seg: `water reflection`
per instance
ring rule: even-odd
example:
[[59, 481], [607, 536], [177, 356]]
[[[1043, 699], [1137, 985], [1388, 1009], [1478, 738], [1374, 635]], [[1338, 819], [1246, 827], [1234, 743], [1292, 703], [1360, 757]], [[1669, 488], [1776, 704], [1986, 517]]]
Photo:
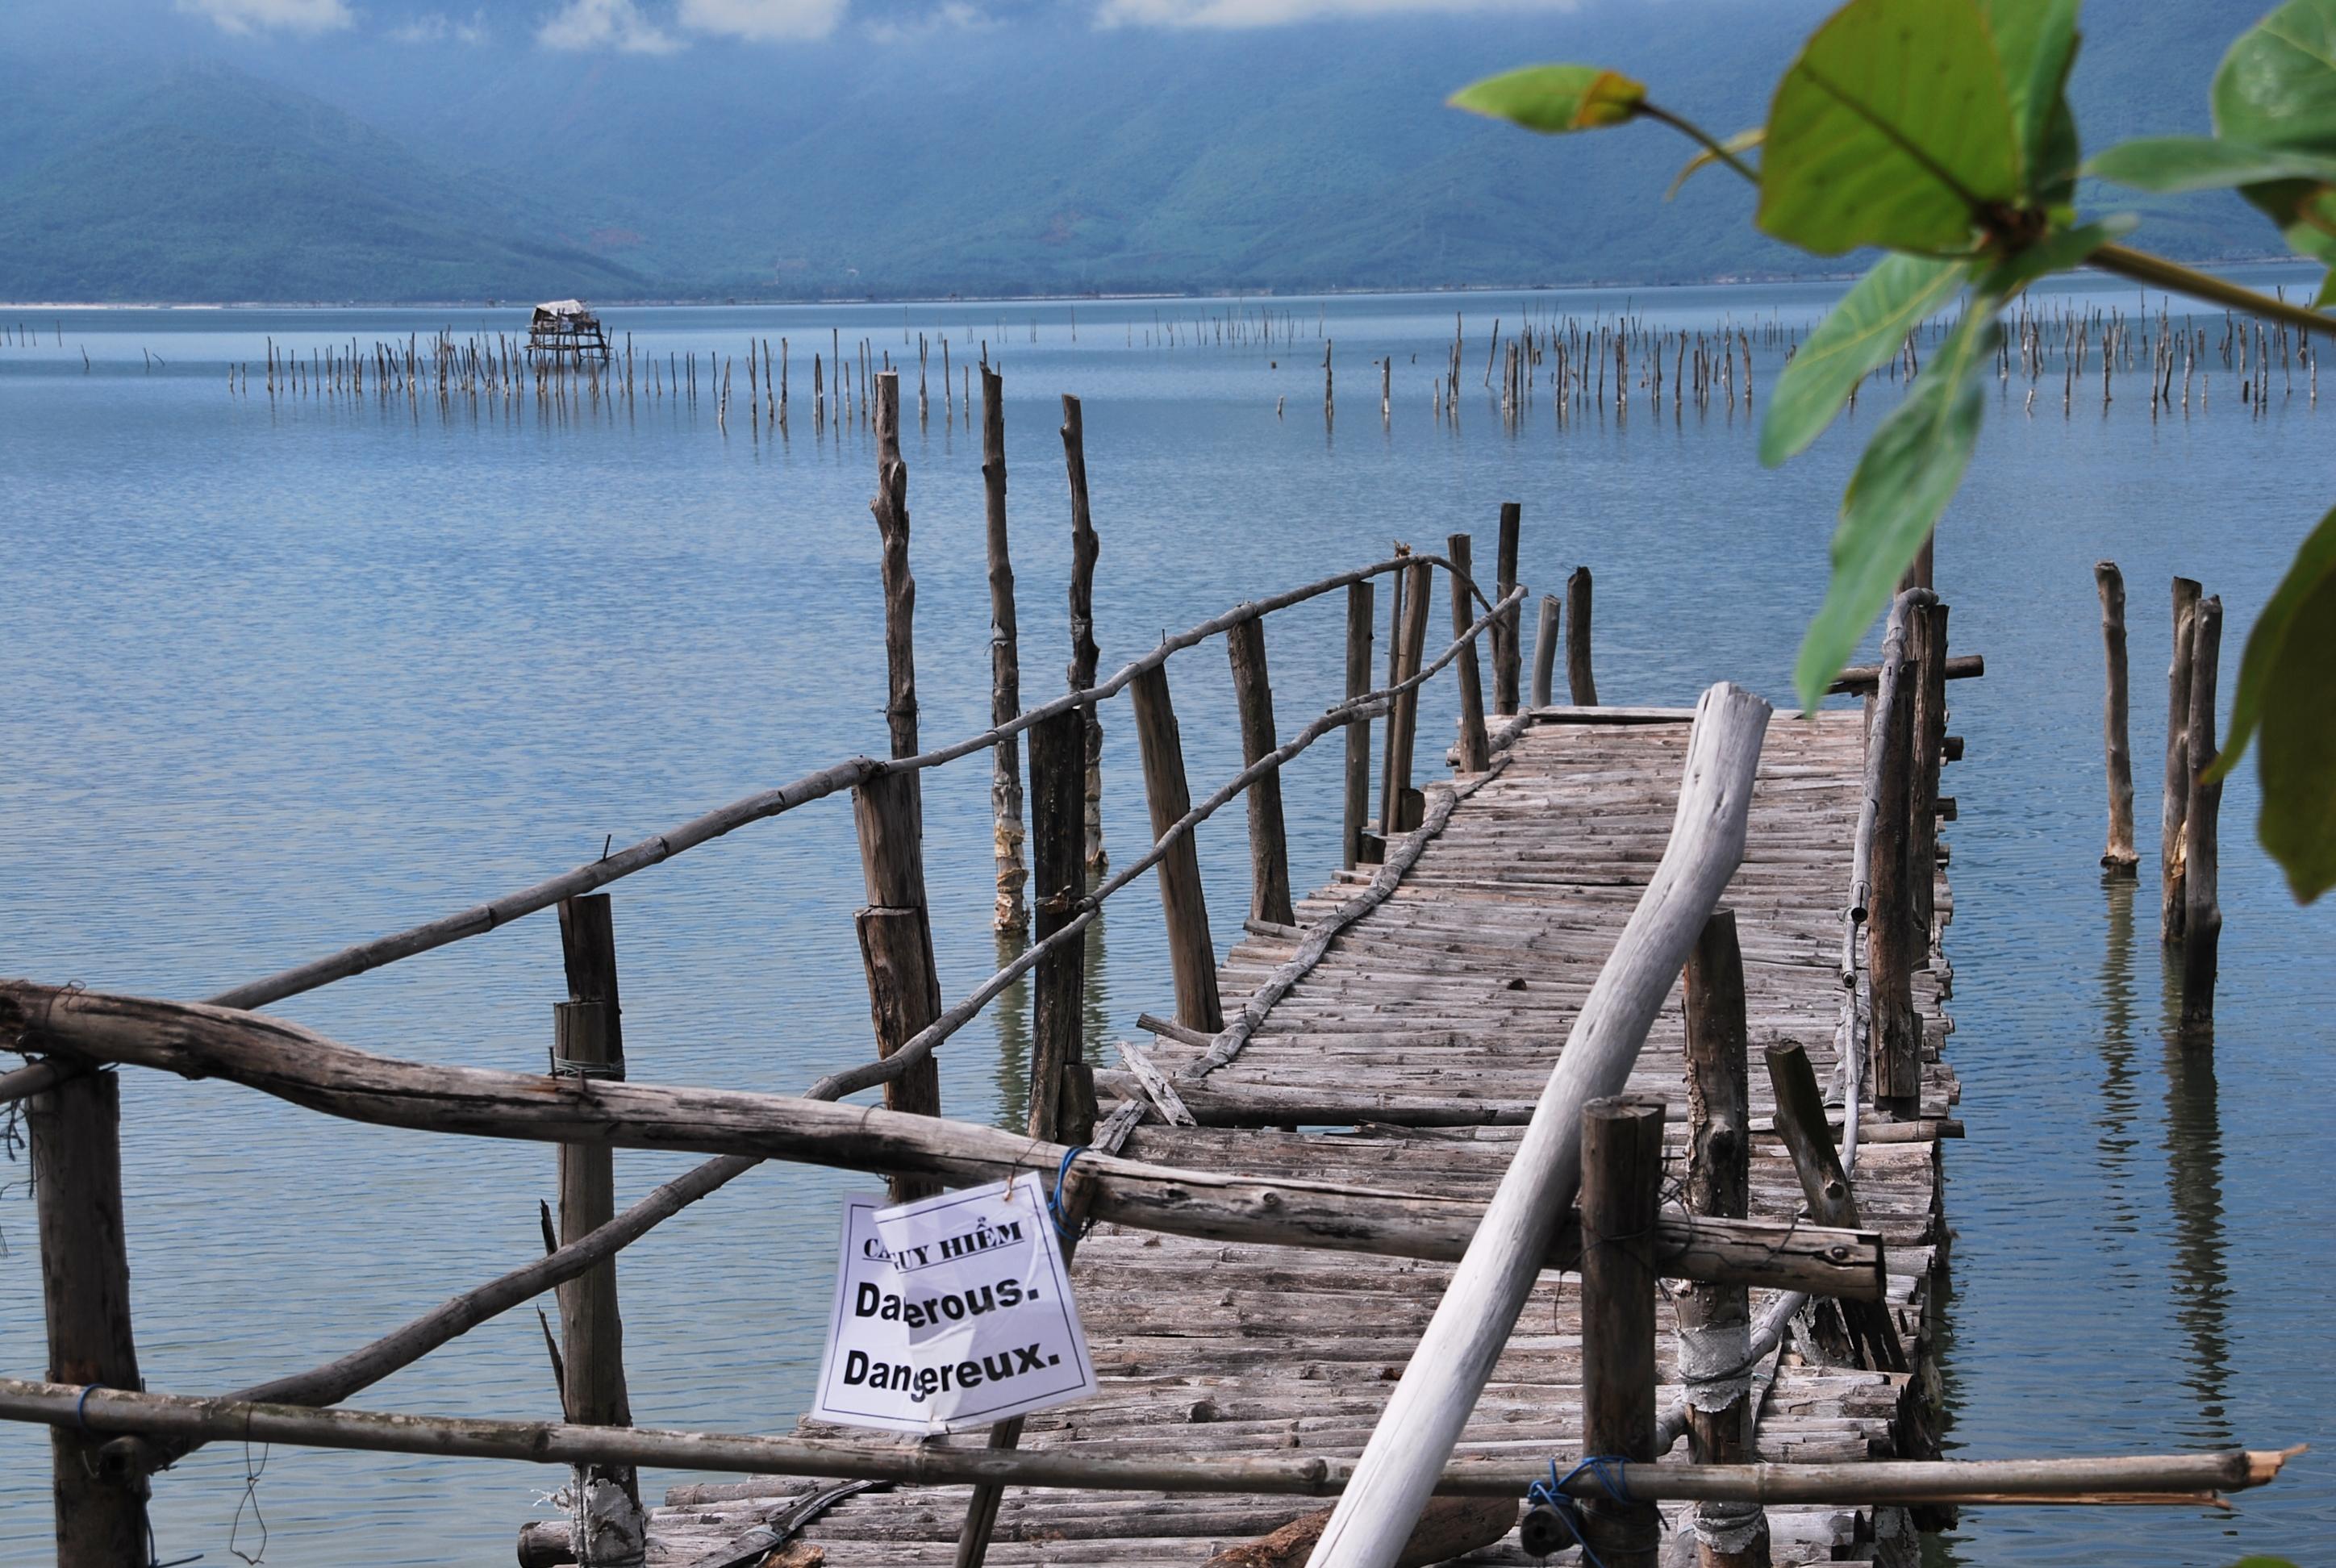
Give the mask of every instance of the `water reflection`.
[[[2139, 1213], [2132, 1186], [2133, 1125], [2137, 1110], [2134, 1068], [2134, 1027], [2136, 1023], [2134, 920], [2138, 881], [2131, 878], [2107, 878], [2104, 883], [2107, 900], [2106, 942], [2101, 970], [2102, 1078], [2096, 1147], [2105, 1193], [2099, 1227], [2117, 1237], [2133, 1236], [2139, 1229]], [[2126, 1249], [2112, 1242], [2107, 1249], [2107, 1265], [2114, 1273], [2130, 1273], [2131, 1262]]]
[[2175, 950], [2169, 950], [2165, 967], [2163, 1033], [2167, 1088], [2166, 1145], [2169, 1192], [2173, 1209], [2175, 1267], [2170, 1283], [2175, 1316], [2185, 1342], [2184, 1386], [2191, 1394], [2181, 1423], [2188, 1437], [2200, 1447], [2229, 1446], [2234, 1440], [2228, 1417], [2230, 1290], [2225, 1255], [2220, 1120], [2216, 1068], [2212, 1043], [2184, 1037]]
[[[996, 1076], [998, 1102], [997, 1125], [1018, 1133], [1027, 1125], [1030, 1086], [1031, 998], [1026, 976], [1017, 978], [998, 995], [990, 1007], [996, 1021], [998, 1050]], [[1021, 954], [1027, 943], [1018, 936], [1001, 932], [996, 938], [996, 964], [1000, 969]]]

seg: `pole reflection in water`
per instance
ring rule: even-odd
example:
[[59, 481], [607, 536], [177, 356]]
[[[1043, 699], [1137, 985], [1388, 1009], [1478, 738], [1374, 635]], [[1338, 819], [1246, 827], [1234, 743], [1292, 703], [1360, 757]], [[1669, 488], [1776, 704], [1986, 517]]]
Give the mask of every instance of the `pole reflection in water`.
[[[1017, 977], [991, 1003], [998, 1033], [998, 1053], [995, 1074], [998, 1096], [998, 1126], [1018, 1133], [1027, 1125], [1030, 1089], [1031, 1011], [1032, 1002], [1026, 977]], [[996, 963], [1000, 969], [1021, 954], [1026, 945], [1021, 938], [1002, 933], [996, 938]]]
[[2176, 949], [2167, 949], [2165, 968], [2163, 1035], [2167, 1088], [2166, 1151], [2174, 1226], [2174, 1270], [2170, 1282], [2174, 1316], [2185, 1343], [2183, 1427], [2193, 1444], [2204, 1447], [2229, 1446], [2235, 1439], [2228, 1418], [2229, 1326], [2232, 1303], [2225, 1254], [2221, 1137], [2216, 1067], [2211, 1038], [2184, 1037]]
[[[2106, 944], [2101, 971], [2102, 1080], [2096, 1148], [2106, 1199], [2096, 1227], [2108, 1235], [2126, 1239], [2138, 1233], [2142, 1211], [2132, 1184], [2133, 1125], [2137, 1113], [2134, 1065], [2134, 1027], [2137, 1018], [2134, 989], [2136, 880], [2106, 877], [2107, 911]], [[2129, 1286], [2135, 1265], [2129, 1249], [2117, 1241], [2105, 1242], [2106, 1267]]]

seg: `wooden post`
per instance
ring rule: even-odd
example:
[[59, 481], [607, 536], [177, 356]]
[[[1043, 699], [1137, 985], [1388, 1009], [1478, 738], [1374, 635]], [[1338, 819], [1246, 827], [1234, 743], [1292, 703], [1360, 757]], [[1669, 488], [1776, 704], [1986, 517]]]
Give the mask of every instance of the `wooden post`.
[[[50, 1382], [139, 1390], [141, 1386], [132, 1331], [121, 1177], [119, 1079], [112, 1071], [83, 1071], [25, 1101], [34, 1195], [37, 1211]], [[59, 1568], [116, 1568], [150, 1562], [146, 1485], [141, 1474], [105, 1466], [99, 1455], [105, 1437], [59, 1425], [50, 1428], [56, 1558]]]
[[[1411, 786], [1417, 716], [1416, 687], [1392, 698], [1387, 744], [1387, 772], [1383, 785], [1381, 832], [1386, 838], [1418, 826], [1411, 803], [1415, 794]], [[1394, 685], [1412, 679], [1422, 667], [1433, 568], [1424, 561], [1405, 568], [1401, 624], [1395, 653], [1397, 673]]]
[[[1471, 640], [1462, 650], [1457, 662], [1457, 682], [1459, 692], [1459, 764], [1462, 773], [1482, 773], [1491, 765], [1476, 643]], [[1451, 617], [1455, 641], [1463, 636], [1474, 621], [1471, 586], [1473, 579], [1471, 537], [1465, 533], [1455, 533], [1447, 538], [1447, 554], [1455, 568], [1451, 572]]]
[[[868, 904], [855, 918], [870, 992], [871, 1018], [879, 1057], [890, 1056], [940, 1015], [941, 998], [931, 941], [922, 859], [920, 792], [918, 774], [887, 772], [867, 781], [853, 792], [854, 810]], [[885, 1105], [894, 1110], [937, 1116], [939, 1111], [938, 1064], [930, 1057], [885, 1085]], [[937, 1183], [895, 1176], [890, 1187], [895, 1203], [937, 1193]]]
[[[1069, 618], [1072, 648], [1068, 675], [1071, 690], [1085, 690], [1094, 686], [1099, 651], [1094, 637], [1092, 597], [1094, 573], [1100, 542], [1092, 525], [1084, 449], [1082, 408], [1078, 399], [1064, 394], [1061, 434], [1066, 453], [1073, 528], [1073, 560], [1069, 590]], [[1089, 877], [1100, 874], [1106, 863], [1100, 815], [1102, 731], [1097, 712], [1092, 705], [1085, 706], [1085, 854]]]
[[[1769, 1045], [1765, 1055], [1776, 1105], [1774, 1125], [1792, 1157], [1813, 1221], [1821, 1225], [1862, 1229], [1859, 1210], [1845, 1170], [1831, 1135], [1822, 1094], [1803, 1047], [1795, 1042]], [[1878, 1302], [1836, 1301], [1850, 1336], [1850, 1348], [1860, 1352], [1870, 1368], [1903, 1371], [1908, 1367], [1886, 1306]]]
[[[1370, 722], [1360, 717], [1345, 726], [1345, 784], [1342, 833], [1342, 866], [1349, 869], [1358, 863], [1362, 835], [1368, 819]], [[1372, 581], [1365, 580], [1348, 586], [1345, 696], [1351, 701], [1369, 692], [1375, 591]]]
[[[1393, 833], [1399, 811], [1399, 786], [1396, 775], [1397, 752], [1397, 729], [1402, 704], [1398, 696], [1388, 701], [1387, 721], [1382, 745], [1379, 825], [1376, 855], [1365, 857], [1383, 861], [1387, 839]], [[1404, 679], [1404, 634], [1409, 594], [1410, 570], [1406, 567], [1392, 573], [1388, 650], [1386, 664], [1385, 687], [1392, 689]], [[1396, 548], [1398, 556], [1408, 556], [1408, 547], [1398, 542]]]
[[[1686, 1047], [1691, 1129], [1686, 1208], [1694, 1214], [1741, 1219], [1748, 1214], [1748, 1036], [1742, 963], [1733, 912], [1723, 909], [1708, 917], [1685, 969]], [[1686, 1405], [1691, 1459], [1699, 1464], [1745, 1464], [1754, 1459], [1747, 1290], [1742, 1286], [1706, 1284], [1690, 1287], [1677, 1299], [1681, 1376], [1709, 1379], [1688, 1384]], [[1696, 1512], [1698, 1568], [1765, 1568], [1770, 1559], [1766, 1513], [1756, 1505], [1704, 1504]]]
[[2211, 1039], [2220, 930], [2217, 831], [2222, 784], [2205, 777], [2218, 758], [2214, 733], [2222, 608], [2218, 595], [2203, 599], [2196, 607], [2191, 648], [2191, 679], [2185, 751], [2188, 771], [2188, 800], [2183, 833], [2184, 881], [2183, 1034]]
[[[1655, 1458], [1656, 1392], [1654, 1228], [1660, 1208], [1664, 1106], [1660, 1098], [1626, 1095], [1591, 1101], [1583, 1108], [1581, 1135], [1580, 1214], [1583, 1242], [1581, 1307], [1584, 1455], [1650, 1464]], [[1584, 1539], [1606, 1568], [1656, 1568], [1662, 1523], [1656, 1505], [1599, 1495], [1582, 1504]]]
[[885, 639], [888, 671], [887, 721], [893, 757], [913, 756], [918, 749], [918, 708], [915, 687], [913, 641], [915, 586], [909, 561], [910, 521], [906, 500], [907, 472], [899, 447], [899, 390], [897, 372], [886, 372], [876, 377], [875, 424], [878, 444], [878, 492], [871, 502], [881, 540], [881, 569], [885, 607]]
[[2184, 837], [2193, 774], [2187, 762], [2193, 637], [2196, 609], [2203, 588], [2197, 580], [2176, 577], [2172, 583], [2174, 648], [2169, 671], [2169, 689], [2161, 846], [2161, 941], [2181, 941], [2185, 930]]
[[[1252, 916], [1259, 920], [1285, 925], [1295, 924], [1289, 872], [1280, 772], [1274, 769], [1257, 779], [1247, 791], [1247, 811], [1252, 874]], [[1253, 765], [1278, 747], [1262, 620], [1251, 618], [1228, 629], [1227, 643], [1241, 734], [1244, 768]]]
[[1591, 570], [1585, 566], [1577, 568], [1568, 578], [1565, 617], [1566, 658], [1572, 704], [1578, 706], [1595, 706], [1598, 701], [1592, 669], [1591, 639], [1592, 584]]
[[1870, 1032], [1874, 1093], [1877, 1110], [1902, 1120], [1917, 1115], [1921, 1078], [1920, 1027], [1912, 1004], [1913, 915], [1908, 887], [1916, 668], [1905, 659], [1906, 616], [1894, 614], [1882, 667], [1869, 745], [1880, 748], [1872, 841], [1868, 858], [1870, 881], [1868, 933], [1873, 1022]]
[[[630, 1427], [631, 1417], [622, 1359], [622, 1334], [615, 1259], [610, 1257], [556, 1288], [562, 1326], [562, 1399], [568, 1421], [578, 1425]], [[579, 1499], [571, 1516], [582, 1525], [578, 1560], [585, 1563], [638, 1563], [642, 1556], [646, 1528], [635, 1469], [626, 1465], [577, 1466], [573, 1482]], [[618, 1008], [613, 997], [554, 1004], [553, 1078], [579, 1098], [589, 1099], [593, 1080], [624, 1076], [615, 1033]], [[606, 1144], [561, 1144], [558, 1150], [560, 1242], [566, 1246], [610, 1222], [615, 1215], [612, 1150]], [[569, 943], [571, 988], [581, 959], [614, 987], [613, 942], [602, 950]], [[563, 920], [563, 940], [575, 930], [589, 944], [595, 922]]]
[[2113, 560], [2101, 560], [2095, 567], [2107, 665], [2104, 733], [2107, 784], [2108, 822], [2107, 845], [2100, 862], [2113, 877], [2136, 877], [2138, 858], [2134, 842], [2134, 795], [2128, 726], [2128, 664], [2125, 618], [2126, 598], [2122, 573]]
[[[1504, 717], [1516, 714], [1519, 705], [1519, 678], [1522, 664], [1520, 639], [1522, 605], [1512, 607], [1492, 630], [1494, 673], [1494, 710]], [[1504, 598], [1516, 586], [1521, 529], [1521, 502], [1503, 502], [1499, 518], [1496, 560], [1496, 601]]]
[[[991, 609], [992, 726], [1002, 726], [1019, 716], [1017, 628], [1007, 516], [1007, 476], [1002, 402], [1002, 379], [995, 368], [983, 366], [983, 471], [986, 496], [986, 552]], [[1029, 928], [1024, 900], [1023, 804], [1018, 738], [1009, 734], [998, 742], [993, 752], [992, 796], [996, 896], [993, 924], [998, 931], [1018, 937]]]
[[[1193, 835], [1187, 833], [1173, 844], [1156, 868], [1166, 926], [1179, 1023], [1211, 1035], [1224, 1027], [1212, 941]], [[1188, 782], [1164, 666], [1155, 666], [1136, 677], [1130, 688], [1153, 835], [1156, 842], [1191, 810]]]
[[1532, 704], [1536, 708], [1549, 706], [1552, 702], [1555, 656], [1562, 618], [1562, 602], [1556, 596], [1544, 594], [1540, 600], [1531, 692]]
[[1907, 888], [1911, 966], [1926, 967], [1932, 949], [1938, 843], [1938, 803], [1946, 728], [1946, 675], [1949, 606], [1932, 599], [1926, 604], [1917, 600], [1909, 609], [1907, 656], [1917, 670], [1911, 731], [1913, 749], [1907, 832]]

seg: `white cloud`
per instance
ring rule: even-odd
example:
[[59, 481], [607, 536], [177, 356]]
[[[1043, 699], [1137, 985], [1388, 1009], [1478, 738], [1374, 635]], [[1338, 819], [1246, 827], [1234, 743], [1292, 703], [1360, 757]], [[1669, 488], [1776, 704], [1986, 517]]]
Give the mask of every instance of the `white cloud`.
[[273, 29], [311, 34], [350, 27], [355, 18], [345, 0], [176, 0], [180, 10], [205, 16], [227, 32], [243, 35]]
[[832, 33], [842, 20], [850, 0], [680, 0], [676, 18], [681, 25], [698, 32], [754, 41], [822, 38]]
[[469, 21], [454, 21], [443, 13], [426, 13], [390, 30], [389, 36], [395, 42], [417, 44], [432, 44], [451, 42], [470, 45], [483, 44], [491, 36], [484, 11], [480, 10]]
[[650, 21], [640, 10], [636, 0], [570, 0], [540, 26], [536, 35], [540, 43], [550, 48], [575, 50], [608, 48], [626, 53], [667, 54], [681, 48], [683, 44]]
[[1410, 14], [1575, 9], [1580, 0], [1104, 0], [1097, 12], [1098, 24], [1177, 27], [1241, 28], [1267, 26], [1329, 17], [1374, 16]]
[[948, 0], [923, 15], [902, 21], [883, 20], [869, 24], [864, 30], [871, 41], [883, 44], [914, 41], [943, 33], [961, 33], [985, 30], [996, 25], [996, 20], [964, 0]]

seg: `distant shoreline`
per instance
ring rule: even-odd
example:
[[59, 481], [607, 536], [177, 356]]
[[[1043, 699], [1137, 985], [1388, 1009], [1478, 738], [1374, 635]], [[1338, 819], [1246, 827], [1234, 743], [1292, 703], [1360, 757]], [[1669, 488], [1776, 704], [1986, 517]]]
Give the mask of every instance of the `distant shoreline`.
[[[1445, 295], [1549, 294], [1838, 284], [1854, 280], [1864, 269], [1856, 268], [1835, 271], [1723, 275], [1702, 279], [1653, 283], [1628, 279], [1582, 282], [1334, 288], [1285, 292], [1260, 290], [1146, 291], [971, 295], [840, 295], [809, 298], [798, 297], [594, 297], [593, 304], [603, 308], [812, 308], [878, 305], [940, 306], [968, 304], [1114, 304], [1175, 300], [1290, 301]], [[525, 309], [533, 301], [458, 298], [432, 300], [49, 301], [0, 301], [0, 310], [180, 311]], [[2192, 263], [2215, 272], [2286, 266], [2316, 272], [2316, 264], [2287, 252]]]

